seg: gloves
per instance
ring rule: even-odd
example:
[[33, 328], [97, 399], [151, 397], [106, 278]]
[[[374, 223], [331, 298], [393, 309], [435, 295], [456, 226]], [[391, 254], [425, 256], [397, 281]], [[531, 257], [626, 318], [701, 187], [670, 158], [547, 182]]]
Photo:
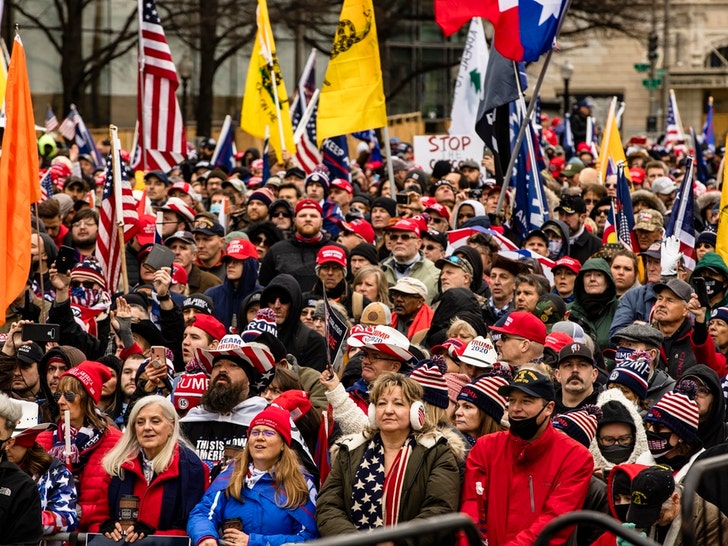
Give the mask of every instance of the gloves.
[[[617, 546], [634, 546], [630, 542], [620, 537], [617, 537], [617, 541], [616, 542]], [[623, 523], [622, 526], [634, 530], [635, 528], [635, 524], [633, 523]], [[646, 538], [647, 534], [643, 532], [639, 532], [641, 536]]]

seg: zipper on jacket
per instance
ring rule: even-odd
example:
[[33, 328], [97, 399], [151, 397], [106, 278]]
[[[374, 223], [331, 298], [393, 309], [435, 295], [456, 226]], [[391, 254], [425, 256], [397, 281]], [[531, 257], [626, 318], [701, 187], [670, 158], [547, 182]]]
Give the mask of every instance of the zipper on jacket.
[[533, 476], [529, 474], [529, 487], [530, 497], [531, 509], [532, 513], [535, 513], [535, 500], [534, 495], [533, 480]]

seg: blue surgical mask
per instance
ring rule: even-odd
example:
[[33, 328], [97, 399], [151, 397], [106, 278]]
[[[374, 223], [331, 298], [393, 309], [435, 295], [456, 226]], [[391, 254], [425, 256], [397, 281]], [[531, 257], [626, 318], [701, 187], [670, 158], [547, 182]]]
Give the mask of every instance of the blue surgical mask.
[[215, 203], [210, 205], [210, 212], [214, 214], [218, 215], [222, 212], [223, 208], [221, 203]]
[[563, 244], [563, 240], [549, 240], [548, 246], [549, 250], [550, 258], [555, 258], [561, 251]]

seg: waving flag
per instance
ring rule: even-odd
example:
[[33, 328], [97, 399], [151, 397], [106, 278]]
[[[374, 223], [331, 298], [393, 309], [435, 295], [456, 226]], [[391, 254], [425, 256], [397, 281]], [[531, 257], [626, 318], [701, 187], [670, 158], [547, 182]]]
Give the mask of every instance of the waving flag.
[[140, 36], [138, 67], [138, 122], [140, 126], [138, 140], [140, 164], [134, 166], [138, 170], [160, 170], [167, 172], [184, 159], [186, 151], [186, 139], [184, 123], [176, 95], [179, 82], [176, 70], [154, 0], [139, 0]]
[[320, 95], [317, 119], [317, 138], [320, 143], [326, 138], [354, 132], [383, 127], [387, 124], [386, 108], [375, 18], [372, 0], [344, 0], [339, 22], [339, 26], [346, 29], [336, 33], [329, 62]]
[[556, 33], [567, 3], [566, 0], [511, 0], [507, 1], [481, 0], [435, 0], [435, 19], [447, 37], [452, 35], [473, 17], [482, 17], [490, 21], [494, 27], [494, 47], [505, 57], [512, 60], [530, 62], [538, 60], [539, 56], [552, 48]]
[[679, 241], [679, 252], [682, 256], [685, 268], [692, 272], [695, 268], [696, 263], [695, 244], [695, 231], [693, 219], [694, 201], [693, 184], [694, 162], [693, 157], [687, 157], [686, 170], [674, 202], [664, 237], [663, 246], [670, 246], [669, 240]]
[[41, 201], [45, 201], [54, 195], [51, 169], [49, 167], [43, 175], [40, 180], [41, 196]]
[[257, 17], [257, 32], [250, 59], [241, 111], [241, 128], [251, 135], [263, 139], [266, 133], [266, 127], [270, 127], [270, 142], [279, 161], [283, 161], [282, 153], [284, 149], [292, 152], [295, 148], [288, 96], [277, 56], [276, 47], [270, 22], [266, 0], [258, 0]]
[[697, 136], [693, 127], [689, 127], [689, 132], [694, 146], [696, 170], [696, 179], [704, 184], [709, 178], [707, 165], [703, 153], [703, 144], [699, 141]]
[[49, 106], [47, 110], [45, 121], [45, 129], [46, 133], [51, 133], [56, 130], [59, 126], [59, 122], [52, 108]]
[[668, 112], [667, 111], [664, 146], [668, 150], [672, 150], [677, 146], [684, 145], [685, 141], [682, 124], [675, 96], [674, 90], [670, 89], [669, 91]]
[[370, 149], [370, 156], [369, 160], [373, 162], [377, 161], [382, 162], [382, 154], [380, 145], [375, 130], [369, 129], [371, 130], [352, 133], [352, 136], [368, 144]]
[[[604, 131], [597, 161], [600, 176], [600, 180], [604, 183], [609, 175], [617, 174], [617, 165], [621, 162], [626, 165], [626, 159], [616, 120], [616, 97], [614, 97], [611, 103]], [[624, 175], [630, 181], [628, 170]]]
[[339, 136], [326, 139], [323, 143], [321, 149], [323, 153], [323, 163], [329, 170], [331, 180], [336, 179], [342, 179], [350, 181], [350, 160], [348, 152], [348, 144], [346, 136]]
[[58, 126], [58, 130], [66, 139], [75, 143], [79, 150], [79, 154], [86, 154], [91, 156], [96, 166], [103, 166], [104, 163], [103, 158], [96, 147], [94, 140], [83, 119], [74, 104], [71, 104], [69, 113], [62, 123]]
[[704, 124], [702, 132], [703, 142], [712, 153], [715, 153], [715, 137], [713, 125], [713, 97], [711, 96], [708, 100], [708, 107], [705, 124]]
[[489, 54], [482, 22], [480, 18], [472, 18], [461, 60], [458, 76], [456, 80], [451, 113], [451, 123], [449, 129], [449, 135], [475, 135], [475, 124], [478, 118], [478, 111], [480, 104], [484, 97], [484, 86]]
[[617, 166], [617, 183], [614, 215], [616, 226], [617, 241], [621, 243], [628, 249], [632, 250], [636, 253], [640, 253], [634, 234], [634, 217], [629, 184], [626, 177], [625, 168], [626, 162], [620, 162]]
[[[317, 143], [316, 132], [316, 126], [318, 103], [314, 95], [316, 88], [315, 78], [316, 62], [316, 51], [312, 50], [303, 72], [299, 80], [291, 109], [293, 127], [296, 134], [300, 133], [300, 137], [296, 143], [296, 158], [300, 166], [307, 174], [311, 174], [317, 165], [322, 164], [322, 156]], [[303, 121], [306, 125], [304, 130], [299, 128], [311, 100], [316, 100], [308, 119]]]
[[607, 219], [606, 219], [602, 236], [602, 241], [604, 244], [613, 243], [617, 243], [617, 237], [615, 229], [616, 224], [615, 213], [615, 200], [611, 199], [610, 208], [607, 214]]
[[[723, 168], [723, 177], [721, 189], [720, 209], [716, 241], [716, 251], [727, 264], [728, 262], [728, 169]], [[725, 142], [726, 149], [728, 147], [728, 135], [726, 135]]]
[[566, 112], [564, 122], [564, 130], [563, 134], [562, 145], [564, 149], [566, 161], [570, 159], [574, 156], [576, 149], [574, 141], [573, 134], [571, 127], [571, 114]]
[[230, 115], [226, 115], [217, 142], [211, 161], [214, 167], [218, 167], [222, 166], [226, 168], [228, 172], [235, 167], [235, 161], [234, 156], [236, 152], [234, 137], [234, 133], [232, 125], [232, 119]]

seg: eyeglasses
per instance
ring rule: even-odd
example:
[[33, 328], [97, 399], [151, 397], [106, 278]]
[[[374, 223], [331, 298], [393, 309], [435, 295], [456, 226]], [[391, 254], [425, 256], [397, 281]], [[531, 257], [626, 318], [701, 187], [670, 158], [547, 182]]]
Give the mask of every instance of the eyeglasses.
[[258, 437], [263, 436], [267, 438], [271, 438], [275, 436], [277, 432], [273, 430], [260, 430], [254, 429], [248, 432], [251, 437]]
[[406, 241], [418, 238], [414, 235], [412, 235], [401, 233], [390, 233], [389, 236], [390, 240], [394, 242], [399, 240]]
[[289, 214], [284, 211], [279, 211], [271, 214], [271, 217], [275, 218], [282, 217], [291, 219], [292, 218]]
[[525, 338], [502, 333], [501, 332], [500, 339], [503, 343], [504, 342], [511, 340], [523, 341]]
[[424, 245], [424, 249], [428, 251], [441, 250], [443, 246], [430, 244], [428, 245]]
[[315, 310], [305, 310], [301, 312], [301, 318], [311, 318], [314, 316]]
[[251, 239], [251, 243], [255, 246], [266, 246], [266, 247], [270, 246], [266, 238], [262, 237], [255, 237]]
[[429, 220], [430, 223], [439, 224], [446, 224], [447, 222], [447, 220], [443, 218], [430, 217]]
[[63, 392], [57, 391], [53, 394], [54, 401], [58, 402], [62, 395], [68, 403], [73, 403], [78, 395], [74, 392], [70, 391]]
[[77, 288], [82, 287], [89, 290], [94, 289], [94, 285], [97, 284], [93, 281], [71, 281], [70, 285], [72, 289], [73, 288]]
[[587, 205], [591, 205], [596, 203], [599, 200], [593, 199], [584, 199], [584, 203]]
[[633, 442], [634, 438], [632, 434], [627, 434], [619, 437], [603, 436], [599, 436], [599, 441], [602, 445], [607, 446], [612, 446], [616, 445], [625, 446], [629, 446]]
[[606, 208], [608, 209], [598, 209], [596, 213], [599, 216], [607, 216], [609, 212], [610, 209]]
[[376, 361], [394, 361], [399, 362], [399, 360], [386, 356], [387, 355], [376, 354], [370, 351], [363, 351], [364, 359], [365, 359], [371, 362]]
[[95, 221], [91, 220], [84, 221], [80, 220], [81, 221], [74, 222], [71, 227], [82, 227], [80, 226], [89, 227], [93, 227], [97, 225]]

